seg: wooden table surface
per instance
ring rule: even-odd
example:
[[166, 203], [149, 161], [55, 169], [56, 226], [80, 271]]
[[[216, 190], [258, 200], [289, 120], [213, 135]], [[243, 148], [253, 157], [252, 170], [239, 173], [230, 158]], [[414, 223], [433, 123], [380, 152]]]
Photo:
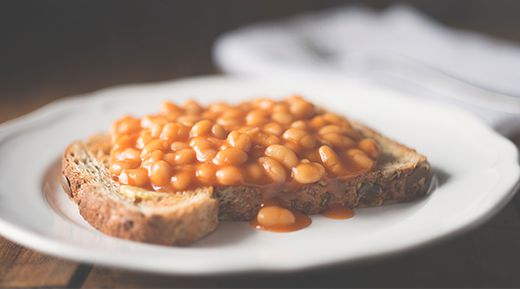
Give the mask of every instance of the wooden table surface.
[[[42, 5], [40, 0], [28, 8], [25, 1], [20, 1], [10, 7], [0, 7], [0, 31], [5, 45], [0, 46], [0, 72], [4, 72], [0, 78], [0, 122], [22, 115], [58, 98], [125, 83], [158, 81], [218, 72], [211, 63], [211, 45], [218, 34], [251, 21], [280, 17], [307, 10], [342, 4], [347, 1], [252, 1], [245, 5], [243, 1], [191, 1], [187, 8], [179, 9], [177, 0], [152, 7], [141, 3], [109, 1], [93, 1], [82, 6], [81, 13], [70, 13], [77, 8], [75, 3], [47, 1]], [[101, 287], [130, 288], [171, 287], [427, 287], [520, 287], [520, 197], [516, 196], [502, 211], [481, 227], [452, 239], [395, 256], [351, 266], [337, 266], [289, 274], [247, 274], [212, 277], [182, 277], [160, 276], [63, 260], [24, 248], [0, 237], [0, 288], [41, 287], [45, 288], [78, 287], [86, 288]], [[419, 8], [455, 27], [472, 29], [512, 40], [520, 41], [518, 14], [519, 1], [461, 1], [445, 2], [424, 0], [412, 2]], [[387, 6], [393, 1], [365, 1], [376, 9]]]

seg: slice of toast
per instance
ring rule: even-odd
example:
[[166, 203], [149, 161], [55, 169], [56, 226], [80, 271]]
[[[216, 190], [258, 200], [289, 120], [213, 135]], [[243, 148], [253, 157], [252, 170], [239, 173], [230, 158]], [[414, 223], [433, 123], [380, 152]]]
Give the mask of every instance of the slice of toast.
[[149, 197], [126, 195], [121, 194], [119, 184], [112, 180], [107, 168], [107, 158], [109, 151], [105, 150], [110, 144], [105, 136], [97, 136], [90, 139], [87, 143], [75, 142], [69, 145], [65, 151], [62, 161], [62, 171], [66, 181], [65, 187], [70, 189], [71, 198], [78, 204], [80, 215], [94, 227], [108, 235], [136, 241], [168, 245], [183, 245], [191, 243], [215, 230], [218, 224], [218, 204], [215, 198], [211, 187], [204, 187], [193, 191], [171, 194], [153, 192]]
[[[132, 196], [121, 194], [119, 184], [111, 179], [107, 168], [110, 151], [109, 136], [99, 134], [85, 143], [76, 142], [68, 146], [63, 156], [62, 169], [73, 199], [78, 204], [81, 215], [93, 226], [106, 234], [122, 238], [145, 242], [164, 244], [188, 244], [206, 235], [215, 229], [219, 220], [245, 221], [254, 218], [261, 206], [262, 196], [261, 191], [251, 185], [207, 187], [180, 193], [159, 193], [152, 191], [144, 192], [144, 197], [137, 195]], [[380, 147], [380, 155], [375, 169], [366, 174], [340, 182], [342, 194], [331, 194], [327, 188], [327, 183], [323, 181], [303, 186], [297, 190], [280, 193], [279, 200], [287, 207], [309, 214], [321, 213], [333, 205], [340, 204], [349, 208], [379, 206], [386, 203], [409, 201], [426, 195], [432, 178], [431, 167], [424, 156], [411, 149], [392, 140], [359, 123], [352, 122], [353, 126], [364, 136], [374, 139]]]

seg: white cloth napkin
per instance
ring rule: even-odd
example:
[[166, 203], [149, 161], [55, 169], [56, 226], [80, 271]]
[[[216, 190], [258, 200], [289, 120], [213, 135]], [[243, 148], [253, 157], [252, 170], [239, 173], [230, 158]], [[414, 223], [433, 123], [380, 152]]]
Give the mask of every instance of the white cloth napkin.
[[214, 48], [214, 59], [224, 72], [238, 74], [293, 77], [299, 75], [333, 78], [360, 77], [407, 91], [417, 97], [423, 97], [425, 101], [443, 101], [458, 105], [478, 115], [501, 133], [510, 136], [520, 134], [520, 45], [471, 32], [452, 29], [430, 19], [408, 6], [397, 5], [380, 12], [358, 7], [346, 7], [324, 11], [311, 15], [304, 15], [281, 21], [257, 24], [228, 33], [219, 38]]

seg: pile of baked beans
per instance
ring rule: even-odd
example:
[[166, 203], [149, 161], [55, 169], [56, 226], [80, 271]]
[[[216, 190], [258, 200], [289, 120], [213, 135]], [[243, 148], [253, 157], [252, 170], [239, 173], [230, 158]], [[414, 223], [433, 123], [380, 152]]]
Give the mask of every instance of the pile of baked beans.
[[168, 101], [164, 102], [160, 113], [139, 118], [127, 115], [114, 122], [111, 129], [112, 150], [110, 160], [110, 171], [114, 179], [123, 184], [161, 191], [181, 191], [209, 185], [254, 185], [261, 186], [285, 183], [300, 185], [313, 183], [329, 178], [354, 176], [372, 169], [379, 154], [378, 145], [371, 139], [362, 137], [345, 118], [318, 108], [298, 95], [281, 100], [262, 98], [237, 104], [217, 103], [205, 107], [192, 100], [187, 101], [181, 106]]

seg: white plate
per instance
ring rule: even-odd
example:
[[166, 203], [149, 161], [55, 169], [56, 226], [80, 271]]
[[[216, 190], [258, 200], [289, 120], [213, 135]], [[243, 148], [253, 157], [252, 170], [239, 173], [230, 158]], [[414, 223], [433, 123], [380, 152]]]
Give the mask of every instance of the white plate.
[[[0, 233], [9, 239], [34, 249], [69, 259], [154, 272], [177, 274], [209, 274], [251, 271], [281, 271], [294, 270], [341, 262], [350, 262], [405, 250], [463, 231], [480, 223], [499, 210], [513, 195], [519, 176], [516, 149], [513, 144], [497, 134], [470, 115], [451, 108], [418, 103], [411, 98], [362, 83], [345, 83], [336, 85], [324, 82], [259, 80], [218, 77], [208, 77], [170, 83], [116, 88], [96, 92], [88, 97], [66, 99], [47, 106], [32, 114], [0, 126]], [[357, 210], [355, 218], [340, 221], [314, 216], [312, 225], [307, 229], [290, 233], [274, 233], [252, 230], [247, 223], [222, 223], [215, 233], [191, 246], [179, 248], [144, 244], [108, 237], [91, 228], [79, 215], [75, 206], [66, 196], [59, 185], [59, 159], [64, 148], [70, 142], [107, 129], [114, 119], [125, 113], [143, 114], [157, 110], [162, 99], [182, 100], [195, 97], [205, 103], [219, 100], [236, 101], [261, 96], [285, 96], [294, 92], [303, 94], [317, 104], [366, 123], [427, 155], [440, 181], [439, 187], [428, 197], [414, 202], [377, 208]]]

